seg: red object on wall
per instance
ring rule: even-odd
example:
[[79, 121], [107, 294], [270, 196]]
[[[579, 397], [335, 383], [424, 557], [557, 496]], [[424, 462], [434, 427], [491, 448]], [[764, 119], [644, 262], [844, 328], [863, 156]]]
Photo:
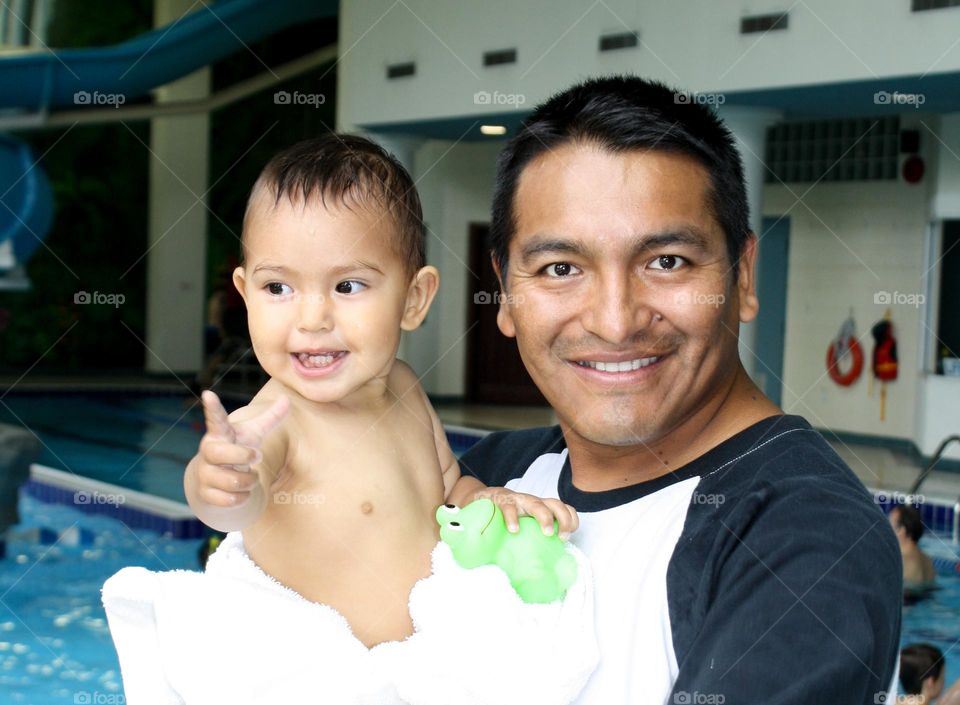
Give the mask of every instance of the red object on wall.
[[922, 180], [925, 170], [925, 165], [923, 159], [917, 155], [912, 155], [905, 160], [902, 167], [902, 174], [903, 178], [907, 183], [914, 184], [918, 183]]
[[896, 341], [893, 335], [893, 326], [889, 320], [885, 319], [874, 325], [872, 332], [875, 342], [872, 366], [875, 377], [882, 381], [892, 381], [897, 378], [898, 368]]

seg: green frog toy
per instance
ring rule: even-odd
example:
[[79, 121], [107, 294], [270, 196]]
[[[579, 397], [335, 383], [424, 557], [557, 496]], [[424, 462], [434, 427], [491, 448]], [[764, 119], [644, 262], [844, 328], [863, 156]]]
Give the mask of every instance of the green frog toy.
[[567, 552], [563, 542], [556, 534], [556, 522], [553, 535], [546, 536], [536, 518], [520, 516], [518, 533], [508, 532], [501, 510], [491, 499], [478, 499], [463, 508], [449, 504], [441, 505], [436, 512], [441, 538], [450, 548], [459, 565], [467, 569], [489, 564], [498, 565], [507, 575], [513, 587], [523, 601], [529, 603], [547, 603], [562, 599], [568, 589], [576, 579], [577, 565], [575, 557]]

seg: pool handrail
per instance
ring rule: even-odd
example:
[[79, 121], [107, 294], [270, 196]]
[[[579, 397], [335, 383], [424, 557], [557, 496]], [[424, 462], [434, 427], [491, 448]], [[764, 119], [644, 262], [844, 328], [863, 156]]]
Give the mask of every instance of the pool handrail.
[[920, 487], [939, 460], [940, 460], [949, 444], [955, 441], [960, 442], [960, 435], [955, 434], [947, 437], [938, 446], [930, 462], [921, 472], [911, 487], [908, 494], [917, 495]]

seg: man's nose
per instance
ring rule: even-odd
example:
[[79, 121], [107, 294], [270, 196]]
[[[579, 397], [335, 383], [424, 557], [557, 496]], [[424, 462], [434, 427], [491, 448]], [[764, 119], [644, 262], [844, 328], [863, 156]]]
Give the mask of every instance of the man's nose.
[[583, 324], [586, 330], [601, 339], [613, 345], [620, 345], [628, 341], [641, 329], [649, 326], [653, 319], [653, 312], [648, 304], [649, 292], [645, 291], [645, 285], [627, 272], [602, 276], [587, 303], [587, 307], [583, 317]]
[[322, 294], [303, 294], [298, 303], [298, 329], [302, 332], [308, 333], [333, 329], [333, 304], [330, 299]]

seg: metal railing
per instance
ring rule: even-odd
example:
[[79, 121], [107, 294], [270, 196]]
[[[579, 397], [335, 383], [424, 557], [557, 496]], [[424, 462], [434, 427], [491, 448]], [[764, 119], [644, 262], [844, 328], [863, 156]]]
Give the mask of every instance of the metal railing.
[[25, 49], [29, 48], [38, 49], [46, 46], [47, 26], [52, 12], [53, 0], [7, 0], [0, 5], [0, 49]]
[[955, 441], [960, 442], [960, 435], [951, 435], [943, 440], [937, 448], [928, 465], [920, 473], [907, 494], [914, 495], [918, 494], [919, 488], [933, 469], [937, 462], [940, 460], [949, 444]]

